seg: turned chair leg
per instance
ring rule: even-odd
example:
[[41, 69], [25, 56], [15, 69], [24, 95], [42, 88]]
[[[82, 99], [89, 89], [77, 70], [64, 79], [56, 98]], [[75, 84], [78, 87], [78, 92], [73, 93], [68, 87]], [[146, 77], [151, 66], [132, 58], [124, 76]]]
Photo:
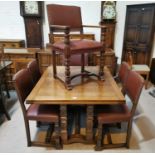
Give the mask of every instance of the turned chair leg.
[[71, 90], [72, 88], [71, 83], [70, 70], [70, 55], [65, 54], [65, 84], [68, 90]]
[[54, 126], [55, 136], [55, 145], [56, 149], [62, 149], [63, 146], [62, 145], [60, 135], [60, 131], [59, 122], [55, 122]]
[[103, 126], [100, 122], [98, 125], [98, 135], [97, 142], [95, 148], [96, 151], [101, 151], [103, 148], [103, 141], [104, 137], [103, 132]]

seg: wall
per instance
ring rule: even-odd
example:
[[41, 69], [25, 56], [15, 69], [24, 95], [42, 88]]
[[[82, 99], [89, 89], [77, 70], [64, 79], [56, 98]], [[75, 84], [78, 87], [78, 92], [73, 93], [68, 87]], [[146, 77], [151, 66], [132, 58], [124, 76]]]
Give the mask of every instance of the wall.
[[25, 30], [23, 18], [20, 16], [19, 3], [18, 1], [0, 1], [0, 39], [24, 39], [25, 41]]
[[[0, 39], [24, 39], [25, 41], [25, 37], [24, 22], [23, 17], [20, 16], [19, 3], [18, 1], [0, 1], [0, 22], [1, 20], [0, 29]], [[44, 31], [44, 44], [48, 43], [48, 35], [49, 31], [46, 10], [46, 5], [50, 3], [64, 4], [67, 5], [76, 5], [81, 7], [82, 11], [82, 16], [83, 24], [88, 25], [95, 25], [99, 23], [100, 19], [100, 15], [101, 5], [100, 7], [101, 2], [99, 1], [50, 1], [46, 1], [45, 4], [45, 18], [43, 27]], [[116, 26], [115, 43], [114, 49], [116, 54], [118, 56], [118, 60], [119, 64], [121, 60], [122, 50], [123, 41], [124, 29], [126, 11], [126, 5], [134, 4], [149, 3], [153, 3], [150, 1], [117, 1], [117, 22]], [[100, 40], [100, 31], [99, 29], [95, 29], [89, 28], [90, 29], [85, 29], [85, 32], [94, 33], [96, 34], [96, 40]], [[155, 46], [154, 44], [153, 51], [153, 57], [155, 57]]]

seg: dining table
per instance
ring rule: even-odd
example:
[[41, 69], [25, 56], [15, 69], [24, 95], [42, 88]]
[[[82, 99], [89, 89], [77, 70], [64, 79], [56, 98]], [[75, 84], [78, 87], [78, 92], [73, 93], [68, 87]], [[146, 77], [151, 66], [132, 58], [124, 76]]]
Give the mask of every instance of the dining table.
[[[125, 104], [125, 98], [110, 72], [106, 65], [104, 68], [104, 80], [100, 80], [96, 77], [86, 77], [84, 76], [78, 77], [72, 80], [73, 90], [67, 90], [60, 80], [54, 78], [53, 73], [52, 66], [48, 66], [42, 75], [40, 79], [26, 99], [26, 104], [37, 104], [56, 105], [60, 105], [60, 121], [61, 137], [64, 144], [72, 143], [77, 142], [90, 143], [94, 143], [93, 129], [94, 123], [94, 107], [107, 104], [113, 105], [120, 104]], [[68, 126], [68, 106], [86, 106], [86, 114], [85, 133], [84, 135], [79, 132], [69, 137], [67, 132]], [[59, 65], [57, 70], [59, 75], [63, 80], [64, 76], [65, 67]], [[72, 66], [71, 69], [73, 75], [81, 71], [79, 66]], [[87, 66], [86, 69], [91, 72], [98, 72], [97, 66]]]

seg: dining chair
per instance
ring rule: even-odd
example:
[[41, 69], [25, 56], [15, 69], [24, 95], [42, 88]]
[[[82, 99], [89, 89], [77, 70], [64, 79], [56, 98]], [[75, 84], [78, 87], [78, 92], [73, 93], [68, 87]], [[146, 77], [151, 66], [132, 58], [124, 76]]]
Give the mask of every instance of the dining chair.
[[121, 90], [124, 95], [125, 91], [124, 93], [124, 87], [129, 71], [131, 70], [130, 67], [127, 62], [123, 61], [125, 62], [122, 62], [118, 72], [118, 80], [121, 84]]
[[[73, 32], [78, 32], [81, 34], [81, 38], [82, 38], [83, 30], [81, 11], [80, 7], [74, 6], [60, 5], [54, 4], [51, 4], [47, 5], [47, 11], [49, 26], [50, 32], [50, 36], [53, 35], [57, 33], [64, 33], [64, 41], [56, 42], [54, 44], [54, 38], [51, 43], [52, 45], [51, 50], [52, 48], [53, 66], [53, 76], [63, 82], [65, 86], [68, 90], [71, 90], [73, 86], [71, 84], [71, 80], [76, 77], [79, 76], [98, 76], [96, 77], [102, 80], [103, 80], [103, 72], [104, 64], [103, 59], [104, 61], [103, 55], [105, 51], [105, 43], [106, 27], [102, 27], [103, 31], [102, 35], [103, 35], [104, 40], [103, 38], [102, 43], [97, 41], [81, 39], [77, 40], [74, 40], [70, 39], [70, 33]], [[87, 53], [98, 52], [96, 51], [100, 51], [100, 58], [99, 73], [97, 74], [91, 73], [85, 70], [85, 56], [83, 56]], [[81, 72], [73, 76], [71, 75], [70, 66], [70, 59], [72, 55], [76, 55], [78, 54], [82, 55], [81, 56]], [[56, 52], [58, 52], [64, 55], [65, 75], [65, 80], [61, 80], [63, 79], [61, 77], [57, 75], [56, 58]]]
[[132, 52], [130, 50], [127, 55], [127, 59], [129, 66], [130, 64], [131, 69], [135, 71], [141, 75], [144, 75], [146, 77], [145, 80], [145, 89], [147, 89], [149, 80], [150, 68], [147, 64], [135, 64], [135, 59], [133, 59], [133, 54], [131, 53], [135, 53], [134, 52], [130, 53]]
[[38, 60], [33, 60], [29, 62], [27, 66], [27, 67], [31, 73], [33, 80], [34, 85], [36, 85], [36, 84], [40, 78], [41, 76], [41, 75], [38, 62], [36, 61]]
[[[42, 105], [32, 104], [27, 108], [26, 109], [25, 100], [27, 96], [28, 96], [31, 91], [33, 87], [33, 82], [32, 77], [30, 72], [27, 68], [19, 71], [14, 75], [13, 79], [15, 86], [16, 91], [19, 99], [23, 114], [24, 118], [25, 125], [27, 138], [27, 145], [30, 146], [51, 146], [50, 142], [51, 142], [51, 133], [50, 129], [53, 129], [53, 125], [54, 125], [55, 139], [55, 145], [56, 149], [62, 149], [61, 144], [59, 124], [59, 112], [58, 107], [53, 106], [49, 105]], [[37, 121], [50, 123], [52, 124], [49, 128], [46, 134], [45, 143], [43, 143], [36, 141], [31, 141], [30, 128], [29, 121]]]
[[[97, 142], [95, 148], [96, 151], [103, 150], [101, 149], [107, 148], [125, 147], [129, 148], [129, 144], [131, 135], [132, 123], [133, 118], [139, 99], [144, 83], [144, 81], [142, 77], [137, 73], [134, 71], [129, 71], [129, 73], [126, 80], [125, 87], [125, 91], [131, 100], [132, 104], [132, 108], [130, 111], [129, 109], [127, 105], [128, 104], [123, 104], [107, 105], [103, 106], [97, 116], [98, 124], [98, 133]], [[113, 144], [112, 141], [110, 133], [110, 126], [108, 126], [108, 125], [116, 123], [121, 123], [123, 122], [127, 122], [128, 124], [126, 134], [126, 139], [125, 143], [117, 143]], [[109, 144], [103, 144], [103, 141], [106, 134], [108, 135], [107, 137]]]

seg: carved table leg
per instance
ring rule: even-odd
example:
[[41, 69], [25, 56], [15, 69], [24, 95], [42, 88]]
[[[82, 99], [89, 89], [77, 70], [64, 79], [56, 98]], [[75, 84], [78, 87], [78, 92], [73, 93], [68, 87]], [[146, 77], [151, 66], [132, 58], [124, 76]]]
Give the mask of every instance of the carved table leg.
[[64, 144], [67, 143], [68, 138], [67, 131], [67, 105], [60, 105], [60, 114], [61, 128], [60, 126], [61, 130], [61, 137]]
[[86, 139], [88, 143], [92, 143], [93, 141], [93, 124], [94, 110], [94, 106], [92, 105], [87, 105], [87, 111], [86, 126]]

